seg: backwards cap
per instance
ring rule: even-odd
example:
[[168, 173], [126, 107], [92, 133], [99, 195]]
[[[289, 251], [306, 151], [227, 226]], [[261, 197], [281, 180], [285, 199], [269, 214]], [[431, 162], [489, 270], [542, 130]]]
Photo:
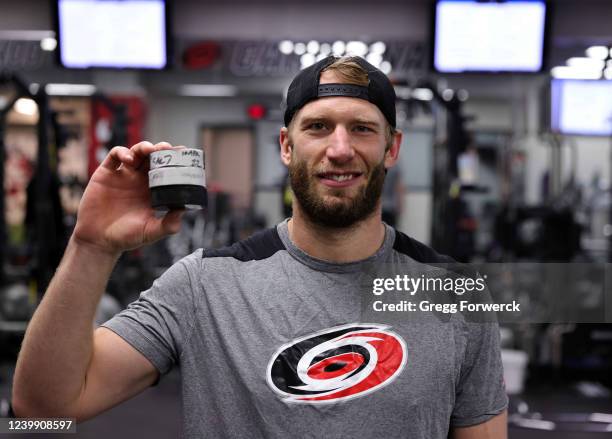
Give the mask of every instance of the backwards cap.
[[321, 72], [339, 58], [329, 56], [307, 68], [303, 69], [293, 80], [288, 89], [284, 117], [285, 126], [288, 126], [297, 111], [309, 102], [322, 97], [333, 96], [341, 96], [365, 99], [378, 107], [389, 123], [394, 128], [396, 127], [395, 92], [393, 87], [387, 76], [381, 71], [360, 57], [352, 57], [348, 59], [355, 62], [367, 72], [369, 82], [368, 86], [363, 86], [351, 84], [319, 84]]

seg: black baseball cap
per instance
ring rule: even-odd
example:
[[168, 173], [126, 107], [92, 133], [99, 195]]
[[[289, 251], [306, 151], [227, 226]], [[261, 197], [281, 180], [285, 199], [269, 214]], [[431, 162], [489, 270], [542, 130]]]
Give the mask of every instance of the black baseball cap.
[[350, 84], [319, 84], [321, 71], [340, 58], [333, 56], [329, 56], [302, 70], [293, 80], [288, 89], [284, 117], [285, 126], [288, 126], [297, 111], [309, 102], [321, 97], [334, 96], [342, 96], [359, 98], [367, 100], [377, 106], [392, 127], [396, 127], [395, 91], [388, 77], [381, 71], [360, 57], [354, 56], [346, 59], [356, 62], [368, 73], [369, 85], [365, 86]]

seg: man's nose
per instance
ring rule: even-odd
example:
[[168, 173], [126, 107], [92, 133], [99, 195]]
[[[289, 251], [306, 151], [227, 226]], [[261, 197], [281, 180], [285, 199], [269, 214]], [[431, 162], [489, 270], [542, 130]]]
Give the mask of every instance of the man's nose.
[[355, 152], [351, 143], [351, 137], [349, 132], [343, 125], [337, 125], [331, 134], [329, 139], [329, 143], [326, 151], [327, 159], [342, 163], [350, 161], [355, 156]]

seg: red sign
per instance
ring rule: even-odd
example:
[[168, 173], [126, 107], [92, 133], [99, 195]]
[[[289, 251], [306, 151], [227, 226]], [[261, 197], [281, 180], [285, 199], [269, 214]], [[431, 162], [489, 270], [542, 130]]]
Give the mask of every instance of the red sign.
[[211, 66], [219, 59], [220, 52], [220, 45], [215, 42], [202, 42], [191, 46], [186, 49], [183, 55], [183, 63], [185, 68], [188, 69], [194, 70], [207, 68]]

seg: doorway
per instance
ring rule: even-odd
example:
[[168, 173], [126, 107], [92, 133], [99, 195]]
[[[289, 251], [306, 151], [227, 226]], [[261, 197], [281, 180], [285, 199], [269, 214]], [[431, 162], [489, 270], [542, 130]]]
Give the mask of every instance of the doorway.
[[251, 208], [253, 190], [254, 162], [254, 135], [252, 127], [236, 126], [222, 127], [202, 127], [202, 143], [205, 154], [207, 185], [210, 191], [221, 191], [230, 195], [230, 206], [237, 211], [245, 211]]

